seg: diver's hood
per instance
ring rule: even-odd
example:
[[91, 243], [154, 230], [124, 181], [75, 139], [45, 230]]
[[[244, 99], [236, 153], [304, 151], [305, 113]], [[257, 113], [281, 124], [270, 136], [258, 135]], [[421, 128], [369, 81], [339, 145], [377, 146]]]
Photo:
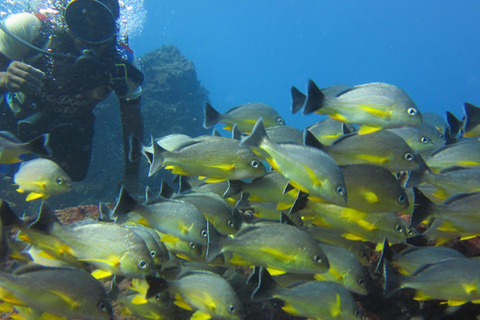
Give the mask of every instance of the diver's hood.
[[116, 21], [115, 16], [107, 5], [97, 0], [71, 0], [65, 9], [64, 15], [67, 26], [72, 34], [79, 39], [87, 43], [102, 43], [111, 39], [116, 31]]

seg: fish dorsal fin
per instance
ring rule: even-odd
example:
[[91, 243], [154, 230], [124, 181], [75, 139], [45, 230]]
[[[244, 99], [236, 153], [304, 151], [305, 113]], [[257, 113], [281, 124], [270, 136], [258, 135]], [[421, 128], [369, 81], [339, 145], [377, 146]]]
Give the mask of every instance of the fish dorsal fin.
[[294, 114], [300, 110], [301, 110], [306, 100], [306, 95], [299, 91], [296, 87], [292, 86], [291, 89], [292, 102], [292, 106], [291, 108], [292, 114]]
[[352, 133], [343, 135], [334, 140], [331, 144], [332, 146], [339, 143], [340, 142], [351, 137], [358, 135], [358, 133], [354, 132]]
[[29, 263], [31, 264], [27, 264], [20, 267], [13, 272], [14, 275], [17, 276], [34, 272], [36, 272], [51, 269], [53, 268], [48, 267], [33, 263]]

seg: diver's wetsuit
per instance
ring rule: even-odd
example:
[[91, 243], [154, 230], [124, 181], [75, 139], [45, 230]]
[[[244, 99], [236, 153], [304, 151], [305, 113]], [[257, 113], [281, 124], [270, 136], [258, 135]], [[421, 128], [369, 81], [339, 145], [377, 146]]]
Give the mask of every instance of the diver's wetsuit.
[[[17, 134], [20, 140], [27, 141], [44, 133], [50, 133], [49, 144], [53, 154], [52, 160], [61, 166], [73, 181], [83, 180], [86, 175], [90, 160], [94, 130], [93, 126], [95, 118], [93, 111], [94, 107], [108, 96], [113, 89], [111, 83], [111, 71], [115, 63], [122, 63], [122, 59], [116, 49], [116, 39], [113, 39], [103, 47], [99, 57], [84, 56], [80, 62], [66, 59], [43, 55], [31, 60], [6, 56], [11, 50], [5, 47], [5, 41], [1, 41], [1, 37], [9, 37], [0, 30], [0, 56], [6, 57], [10, 60], [23, 60], [27, 63], [41, 70], [47, 75], [47, 79], [43, 81], [43, 87], [41, 93], [25, 95], [20, 94], [20, 99], [15, 99], [16, 95], [11, 93], [4, 98], [1, 104], [0, 115], [0, 130], [7, 130]], [[116, 92], [119, 99], [122, 119], [123, 138], [125, 155], [125, 176], [138, 174], [138, 163], [130, 163], [127, 158], [128, 138], [131, 134], [143, 139], [143, 121], [140, 113], [139, 102], [141, 91], [140, 84], [128, 79], [127, 84], [122, 93]], [[54, 52], [69, 53], [75, 56], [81, 56], [81, 52], [75, 48], [74, 39], [64, 31], [53, 36], [49, 46]]]

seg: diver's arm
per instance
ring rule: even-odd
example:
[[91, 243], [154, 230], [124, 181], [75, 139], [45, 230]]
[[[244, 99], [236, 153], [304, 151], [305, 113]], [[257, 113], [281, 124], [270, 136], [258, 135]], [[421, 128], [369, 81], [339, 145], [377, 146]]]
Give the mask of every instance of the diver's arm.
[[[132, 134], [141, 141], [143, 141], [144, 130], [143, 121], [140, 108], [140, 97], [136, 98], [137, 99], [129, 100], [119, 99], [120, 111], [122, 126], [122, 134], [125, 168], [123, 180], [127, 183], [131, 182], [134, 183], [138, 183], [138, 177], [140, 161], [130, 162], [128, 157], [129, 151], [129, 138]], [[138, 158], [139, 157], [133, 154], [134, 158]]]
[[0, 92], [3, 93], [10, 91], [12, 92], [16, 92], [33, 93], [41, 91], [43, 84], [42, 79], [45, 79], [45, 74], [40, 70], [31, 66], [31, 65], [18, 61], [13, 61], [7, 67], [6, 71], [0, 72]]

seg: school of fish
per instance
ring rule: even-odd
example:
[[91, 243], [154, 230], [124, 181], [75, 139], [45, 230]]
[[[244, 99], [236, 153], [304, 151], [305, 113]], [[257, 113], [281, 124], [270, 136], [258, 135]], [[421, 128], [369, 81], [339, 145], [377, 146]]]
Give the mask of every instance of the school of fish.
[[[0, 312], [8, 312], [15, 319], [115, 319], [112, 305], [120, 304], [119, 312], [141, 319], [245, 319], [253, 307], [279, 305], [284, 313], [309, 319], [365, 319], [376, 310], [366, 299], [380, 299], [378, 303], [392, 300], [408, 287], [414, 293], [405, 299], [437, 302], [445, 307], [444, 314], [453, 314], [467, 304], [480, 302], [480, 259], [467, 256], [444, 244], [476, 238], [480, 232], [480, 108], [466, 102], [462, 120], [447, 111], [446, 119], [435, 113], [422, 113], [405, 91], [390, 83], [369, 83], [355, 86], [337, 85], [321, 89], [310, 79], [306, 95], [292, 86], [292, 114], [301, 111], [309, 117], [319, 117], [317, 123], [302, 130], [289, 126], [274, 108], [264, 103], [249, 103], [235, 107], [223, 114], [206, 102], [204, 128], [211, 128], [221, 123], [231, 132], [194, 137], [174, 133], [164, 137], [152, 137], [149, 145], [131, 138], [131, 148], [140, 148], [150, 166], [148, 176], [167, 169], [175, 176], [171, 183], [163, 182], [157, 193], [147, 186], [144, 199], [136, 199], [122, 187], [114, 206], [99, 204], [99, 217], [64, 224], [44, 201], [35, 216], [23, 216], [6, 199], [0, 200], [0, 258], [9, 267], [0, 272]], [[24, 162], [13, 178], [19, 192], [28, 194], [25, 201], [40, 201], [72, 190], [71, 180], [60, 167], [49, 159], [48, 134], [27, 142], [21, 142], [9, 132], [0, 132], [0, 163], [6, 165], [21, 161], [21, 155], [33, 153], [40, 157]], [[379, 295], [379, 282], [372, 280], [380, 274], [382, 289]]]

